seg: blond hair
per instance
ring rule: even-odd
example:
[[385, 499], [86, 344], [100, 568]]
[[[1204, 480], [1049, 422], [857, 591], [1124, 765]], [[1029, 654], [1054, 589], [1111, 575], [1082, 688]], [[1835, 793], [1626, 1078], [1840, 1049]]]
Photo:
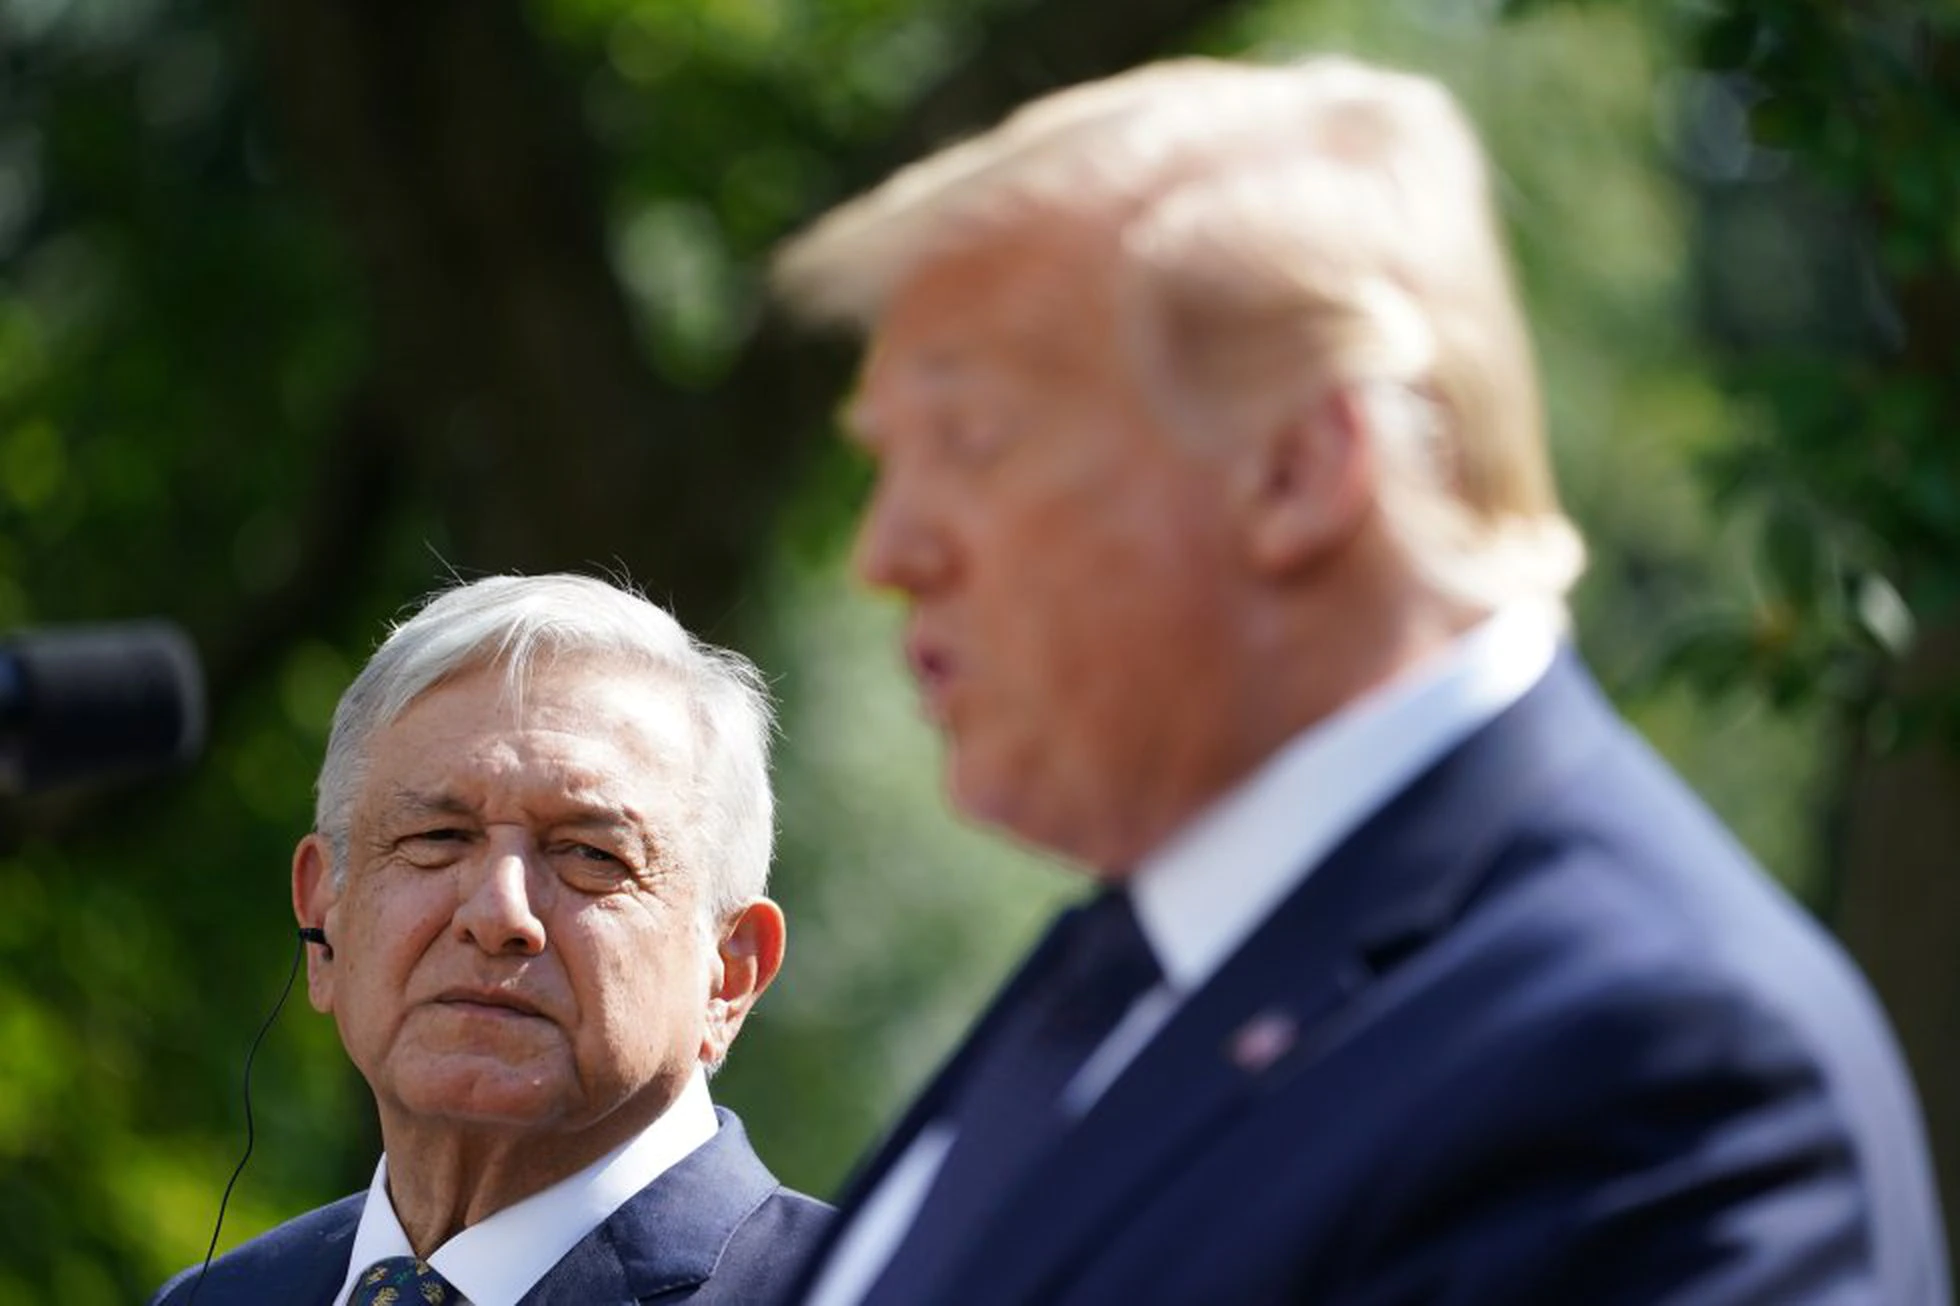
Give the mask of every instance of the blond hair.
[[1479, 608], [1562, 596], [1583, 567], [1583, 545], [1555, 499], [1531, 348], [1497, 232], [1482, 149], [1461, 109], [1433, 80], [1324, 56], [1285, 67], [1193, 59], [1160, 63], [1051, 94], [1020, 109], [994, 130], [934, 154], [826, 215], [779, 254], [774, 280], [790, 304], [812, 319], [872, 327], [897, 289], [931, 260], [1060, 222], [1105, 234], [1121, 277], [1122, 331], [1150, 396], [1179, 428], [1212, 431], [1337, 384], [1357, 389], [1373, 430], [1384, 514], [1414, 565], [1439, 594]]

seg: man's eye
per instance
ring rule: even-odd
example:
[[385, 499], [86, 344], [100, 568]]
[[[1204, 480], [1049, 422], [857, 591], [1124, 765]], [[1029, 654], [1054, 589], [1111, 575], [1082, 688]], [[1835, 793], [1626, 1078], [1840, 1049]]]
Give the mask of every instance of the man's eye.
[[462, 854], [471, 837], [470, 832], [459, 827], [436, 827], [407, 834], [396, 841], [396, 849], [409, 862], [423, 866], [432, 866], [446, 864]]
[[568, 840], [548, 847], [548, 852], [557, 867], [561, 879], [569, 886], [582, 892], [597, 894], [608, 894], [620, 891], [636, 882], [638, 874], [626, 857], [604, 846], [573, 840]]
[[581, 841], [567, 840], [550, 848], [552, 854], [581, 865], [584, 869], [615, 869], [625, 866], [624, 858], [608, 848]]

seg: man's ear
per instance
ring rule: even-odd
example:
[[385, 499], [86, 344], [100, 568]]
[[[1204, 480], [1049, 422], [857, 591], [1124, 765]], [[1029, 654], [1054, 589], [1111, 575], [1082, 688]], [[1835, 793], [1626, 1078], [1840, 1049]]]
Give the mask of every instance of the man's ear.
[[1247, 526], [1245, 537], [1252, 566], [1263, 575], [1281, 576], [1312, 568], [1333, 554], [1356, 532], [1372, 508], [1376, 475], [1367, 410], [1356, 388], [1333, 385], [1279, 414], [1262, 430], [1248, 433], [1234, 485]]
[[786, 950], [786, 923], [780, 907], [768, 898], [759, 898], [750, 903], [722, 927], [711, 969], [709, 999], [701, 1052], [702, 1062], [713, 1067], [726, 1056], [748, 1013], [779, 972]]
[[338, 891], [334, 883], [332, 853], [325, 839], [316, 832], [302, 838], [295, 850], [292, 871], [292, 894], [295, 917], [301, 927], [313, 927], [323, 930], [328, 941], [327, 946], [307, 946], [307, 979], [309, 1000], [316, 1010], [325, 1013], [332, 1012], [333, 982], [333, 942], [336, 937]]

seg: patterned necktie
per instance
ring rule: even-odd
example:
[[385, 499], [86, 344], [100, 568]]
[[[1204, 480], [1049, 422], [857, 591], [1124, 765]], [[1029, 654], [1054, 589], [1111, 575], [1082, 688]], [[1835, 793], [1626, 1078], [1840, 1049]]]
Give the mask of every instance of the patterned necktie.
[[425, 1261], [415, 1257], [399, 1256], [381, 1259], [364, 1270], [356, 1282], [349, 1306], [467, 1306], [466, 1299]]
[[1013, 1194], [1037, 1161], [1058, 1142], [1070, 1121], [1060, 1102], [1064, 1089], [1137, 998], [1163, 977], [1125, 892], [1108, 890], [1064, 924], [1058, 959], [1033, 987], [1033, 997], [1005, 1019], [997, 1036], [977, 1054], [945, 1117], [956, 1129], [954, 1141], [911, 1226], [861, 1306], [900, 1306], [930, 1299], [929, 1287], [952, 1268], [970, 1238]]

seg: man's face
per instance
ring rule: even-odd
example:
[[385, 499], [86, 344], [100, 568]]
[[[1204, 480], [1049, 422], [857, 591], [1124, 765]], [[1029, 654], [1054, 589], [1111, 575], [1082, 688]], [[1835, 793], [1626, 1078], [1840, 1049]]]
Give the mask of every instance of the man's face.
[[704, 932], [697, 887], [674, 857], [694, 773], [694, 738], [682, 698], [655, 679], [590, 661], [560, 661], [533, 673], [515, 702], [498, 671], [473, 670], [430, 691], [373, 738], [368, 769], [354, 807], [345, 880], [337, 891], [322, 872], [317, 835], [296, 860], [296, 897], [303, 915], [324, 923], [334, 954], [312, 972], [314, 1005], [334, 1015], [349, 1055], [373, 1087], [385, 1121], [439, 1121], [556, 1132], [637, 1129], [662, 1112], [711, 1048], [711, 1002], [721, 986], [721, 959]]
[[1232, 660], [1223, 655], [1245, 603], [1229, 525], [1226, 463], [1162, 428], [1121, 349], [1111, 278], [1098, 250], [1023, 239], [932, 262], [901, 287], [873, 334], [852, 423], [878, 470], [858, 538], [857, 569], [872, 584], [900, 591], [912, 609], [905, 650], [929, 713], [948, 738], [950, 789], [959, 808], [1035, 843], [1110, 870], [1140, 854], [1228, 780], [1227, 744], [1236, 723], [1218, 718], [1231, 694]]

